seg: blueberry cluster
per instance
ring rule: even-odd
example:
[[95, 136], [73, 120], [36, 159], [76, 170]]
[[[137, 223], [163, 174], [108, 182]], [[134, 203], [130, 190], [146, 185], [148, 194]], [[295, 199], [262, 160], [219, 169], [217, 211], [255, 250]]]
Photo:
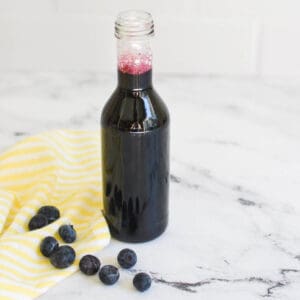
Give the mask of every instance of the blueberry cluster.
[[52, 206], [42, 206], [38, 211], [36, 215], [32, 217], [28, 225], [30, 231], [33, 230], [39, 229], [53, 222], [59, 218], [60, 217], [60, 213], [58, 209], [56, 207]]
[[[76, 256], [74, 249], [68, 245], [64, 245], [60, 246], [57, 240], [52, 236], [47, 236], [41, 241], [40, 250], [43, 256], [47, 257], [55, 268], [63, 269], [68, 267], [74, 263]], [[99, 259], [92, 255], [86, 255], [81, 258], [79, 265], [80, 271], [86, 275], [94, 275], [98, 273], [99, 279], [106, 285], [113, 285], [119, 280], [120, 276], [118, 268], [112, 265], [105, 265], [101, 267], [101, 263]], [[28, 225], [29, 230], [35, 230], [43, 227], [59, 219], [60, 213], [56, 207], [52, 206], [43, 206], [38, 211], [36, 215], [32, 217]], [[120, 251], [117, 257], [117, 260], [121, 268], [128, 269], [134, 266], [137, 262], [137, 254], [132, 250], [127, 248]], [[142, 272], [135, 275], [133, 279], [133, 286], [139, 291], [143, 292], [150, 288], [152, 280], [148, 274]], [[75, 228], [70, 224], [66, 224], [59, 227], [58, 234], [65, 243], [73, 243], [76, 239], [77, 236]]]
[[[46, 236], [41, 242], [40, 247], [40, 251], [45, 257], [49, 258], [52, 265], [57, 268], [61, 269], [66, 268], [73, 264], [75, 260], [76, 254], [73, 248], [66, 245], [60, 246], [57, 240], [52, 236]], [[36, 215], [32, 217], [28, 225], [29, 230], [35, 230], [43, 227], [57, 220], [60, 216], [60, 212], [56, 207], [52, 206], [43, 206], [38, 210]], [[73, 243], [76, 239], [76, 231], [72, 225], [61, 225], [58, 231], [59, 235], [65, 243]]]
[[[116, 283], [119, 279], [120, 275], [119, 271], [117, 267], [112, 265], [105, 265], [101, 267], [100, 260], [96, 257], [92, 255], [84, 255], [80, 261], [79, 266], [81, 272], [87, 275], [93, 275], [98, 273], [99, 279], [106, 285], [112, 285]], [[135, 265], [137, 261], [137, 255], [133, 250], [129, 249], [122, 249], [119, 253], [117, 257], [118, 262], [121, 267], [125, 269], [129, 269]], [[142, 272], [135, 275], [133, 282], [134, 287], [139, 291], [143, 292], [150, 288], [152, 282], [151, 277], [147, 274]]]
[[[55, 267], [61, 269], [66, 268], [73, 264], [75, 260], [76, 254], [73, 248], [67, 245], [60, 246], [57, 240], [53, 236], [48, 236], [42, 240], [40, 246], [40, 250], [42, 254], [46, 257], [50, 259], [51, 264]], [[76, 239], [76, 231], [72, 225], [63, 225], [59, 228], [58, 232], [63, 241], [67, 243], [73, 243]]]
[[[52, 236], [46, 236], [42, 241], [40, 245], [40, 251], [44, 256], [49, 258], [51, 263], [55, 268], [60, 269], [64, 269], [68, 267], [73, 264], [75, 260], [76, 254], [73, 248], [69, 246], [65, 245], [64, 246], [60, 246], [57, 240]], [[76, 239], [76, 232], [73, 225], [63, 225], [59, 227], [58, 232], [60, 236], [65, 243], [73, 243]]]

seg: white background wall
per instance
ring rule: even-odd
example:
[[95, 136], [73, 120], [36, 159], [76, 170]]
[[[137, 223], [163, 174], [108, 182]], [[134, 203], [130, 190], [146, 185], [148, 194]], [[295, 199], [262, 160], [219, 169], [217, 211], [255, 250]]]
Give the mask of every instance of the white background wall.
[[227, 75], [300, 77], [300, 0], [173, 0], [169, 1], [159, 0], [119, 0], [0, 0], [0, 71], [31, 70], [37, 71], [76, 70], [92, 70], [110, 72], [115, 70], [115, 40], [113, 34], [113, 23], [116, 15], [120, 10], [133, 8], [149, 10], [153, 15], [156, 23], [155, 56], [156, 72], [185, 73], [193, 73], [209, 75]]

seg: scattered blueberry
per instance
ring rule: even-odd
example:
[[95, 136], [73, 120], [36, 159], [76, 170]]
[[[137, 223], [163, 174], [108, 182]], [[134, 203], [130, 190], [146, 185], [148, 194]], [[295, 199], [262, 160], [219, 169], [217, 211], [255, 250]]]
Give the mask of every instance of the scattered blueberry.
[[49, 224], [53, 222], [59, 218], [60, 217], [60, 213], [58, 209], [56, 207], [52, 206], [43, 206], [38, 210], [38, 214], [42, 214], [47, 217], [48, 221]]
[[136, 274], [133, 280], [133, 284], [136, 289], [141, 292], [143, 292], [149, 289], [151, 285], [152, 280], [150, 276], [148, 274], [144, 273], [139, 273], [137, 274]]
[[59, 229], [59, 234], [63, 241], [67, 243], [71, 243], [75, 241], [76, 239], [76, 232], [73, 226], [74, 225], [61, 225]]
[[50, 261], [53, 266], [60, 269], [66, 268], [73, 264], [73, 263], [75, 260], [76, 254], [73, 248], [69, 246], [65, 245], [64, 246], [60, 246], [50, 257]]
[[133, 250], [129, 249], [124, 249], [120, 251], [117, 258], [118, 262], [122, 268], [128, 269], [132, 267], [136, 264], [137, 260], [137, 256], [135, 252]]
[[80, 267], [81, 272], [87, 275], [93, 275], [97, 273], [99, 269], [101, 264], [99, 259], [96, 257], [92, 255], [86, 255], [82, 257], [79, 264], [79, 269]]
[[49, 236], [45, 238], [44, 238], [41, 243], [40, 246], [40, 250], [42, 254], [46, 257], [50, 257], [52, 253], [54, 253], [59, 247], [59, 245], [57, 241], [54, 237], [50, 236]]
[[118, 280], [120, 276], [118, 269], [114, 266], [110, 265], [106, 265], [101, 268], [99, 273], [99, 277], [102, 282], [107, 285], [111, 285], [115, 284]]
[[48, 225], [48, 220], [45, 216], [41, 214], [36, 214], [38, 215], [33, 216], [29, 223], [28, 228], [29, 226], [29, 230], [33, 230], [41, 228], [47, 225]]

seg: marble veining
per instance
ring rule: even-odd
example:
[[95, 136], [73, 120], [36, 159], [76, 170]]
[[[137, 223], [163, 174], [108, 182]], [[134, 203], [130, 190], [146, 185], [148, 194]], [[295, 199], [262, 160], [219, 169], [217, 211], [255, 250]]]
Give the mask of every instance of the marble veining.
[[[138, 263], [133, 270], [121, 270], [121, 280], [115, 287], [104, 287], [96, 277], [86, 277], [78, 272], [44, 294], [40, 299], [122, 299], [207, 299], [211, 300], [298, 299], [300, 295], [300, 146], [300, 88], [297, 82], [278, 80], [185, 76], [160, 76], [156, 77], [155, 86], [169, 107], [172, 120], [170, 195], [170, 223], [166, 233], [150, 243], [130, 245], [115, 241], [97, 255], [103, 264], [116, 263], [116, 256], [119, 250], [125, 247], [133, 247], [138, 255]], [[24, 137], [44, 131], [59, 128], [86, 129], [98, 130], [101, 109], [115, 86], [115, 77], [110, 74], [100, 74], [91, 72], [67, 73], [21, 73], [0, 73], [0, 147], [2, 151]], [[142, 296], [132, 288], [132, 276], [139, 271], [149, 272], [153, 279], [153, 287]]]

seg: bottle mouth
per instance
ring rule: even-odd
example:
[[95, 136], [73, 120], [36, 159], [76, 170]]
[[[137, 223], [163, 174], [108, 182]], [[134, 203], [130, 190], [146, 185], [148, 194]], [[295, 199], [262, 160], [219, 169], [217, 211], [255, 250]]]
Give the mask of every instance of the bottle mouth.
[[154, 24], [153, 19], [151, 14], [147, 12], [138, 10], [127, 10], [129, 11], [124, 11], [119, 14], [115, 22], [115, 34], [116, 38], [120, 39], [125, 38], [131, 38], [147, 36], [154, 36]]

